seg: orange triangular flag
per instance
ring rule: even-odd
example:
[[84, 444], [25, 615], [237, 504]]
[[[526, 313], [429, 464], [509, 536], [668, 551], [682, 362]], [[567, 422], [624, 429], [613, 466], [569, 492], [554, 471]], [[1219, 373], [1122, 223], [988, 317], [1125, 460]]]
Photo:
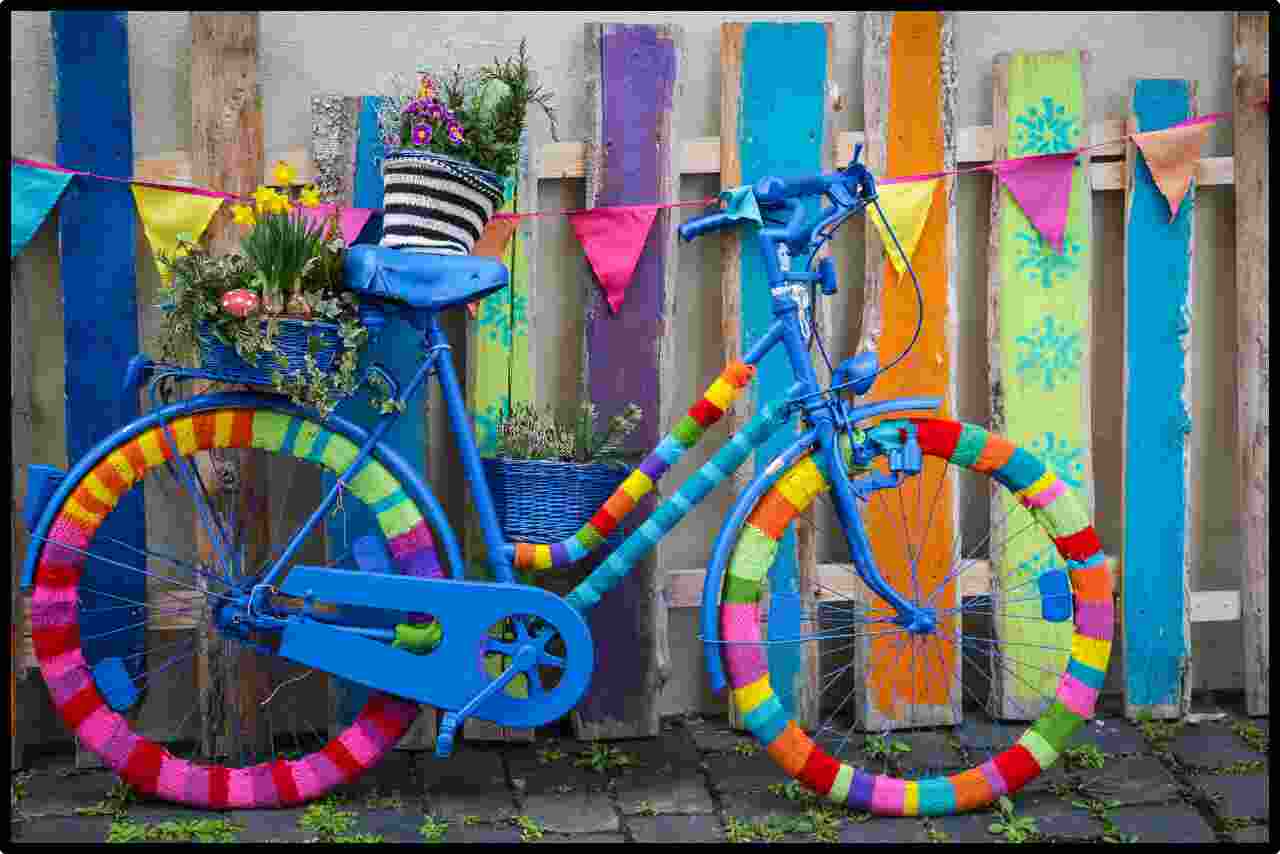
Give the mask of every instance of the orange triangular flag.
[[[491, 219], [487, 224], [486, 228], [472, 250], [472, 256], [489, 257], [503, 260], [508, 246], [519, 221], [517, 217], [503, 217]], [[467, 311], [473, 319], [476, 315], [478, 301], [467, 304]]]
[[1161, 130], [1133, 134], [1132, 139], [1139, 148], [1157, 186], [1168, 201], [1171, 213], [1170, 223], [1176, 218], [1180, 204], [1188, 190], [1198, 164], [1199, 155], [1214, 119], [1210, 118], [1196, 123], [1184, 123], [1174, 127]]
[[620, 307], [635, 270], [657, 211], [658, 205], [599, 208], [569, 214], [569, 219], [600, 285], [604, 291], [612, 312], [616, 313]]

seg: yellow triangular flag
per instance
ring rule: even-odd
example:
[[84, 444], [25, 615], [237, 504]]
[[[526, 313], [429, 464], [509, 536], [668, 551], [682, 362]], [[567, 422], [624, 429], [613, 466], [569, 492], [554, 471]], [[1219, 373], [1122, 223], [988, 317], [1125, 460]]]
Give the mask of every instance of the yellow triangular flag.
[[[880, 206], [908, 259], [913, 257], [929, 213], [935, 189], [941, 178], [924, 181], [909, 181], [891, 184], [878, 184], [877, 189]], [[866, 214], [878, 230], [886, 253], [900, 276], [906, 271], [905, 263], [877, 210], [870, 210]]]
[[172, 258], [177, 250], [179, 237], [193, 243], [199, 239], [223, 201], [223, 199], [144, 186], [132, 185], [132, 190], [145, 233], [151, 245], [162, 280], [167, 280], [168, 272], [159, 262], [158, 254], [162, 251]]

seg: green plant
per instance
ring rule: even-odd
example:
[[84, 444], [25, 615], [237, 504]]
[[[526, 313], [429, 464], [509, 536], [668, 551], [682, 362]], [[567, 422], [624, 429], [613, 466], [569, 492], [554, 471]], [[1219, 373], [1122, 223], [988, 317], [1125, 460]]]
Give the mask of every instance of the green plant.
[[109, 826], [106, 842], [111, 843], [130, 843], [147, 841], [147, 826], [125, 819], [114, 819]]
[[818, 796], [810, 790], [797, 781], [792, 780], [785, 783], [777, 783], [769, 784], [767, 788], [769, 792], [790, 801], [809, 802], [818, 800]]
[[448, 821], [431, 816], [427, 816], [419, 829], [419, 833], [423, 836], [425, 842], [435, 843], [443, 841], [448, 829]]
[[112, 822], [108, 831], [107, 843], [126, 843], [150, 841], [167, 841], [209, 843], [229, 843], [237, 841], [241, 827], [226, 819], [207, 819], [171, 820], [149, 825], [138, 823], [125, 818], [116, 818]]
[[734, 843], [753, 842], [757, 836], [751, 824], [742, 821], [732, 816], [727, 816], [725, 822], [725, 837], [727, 842]]
[[653, 805], [647, 800], [643, 800], [638, 804], [637, 811], [639, 815], [651, 817], [657, 815], [657, 812]]
[[621, 443], [638, 427], [642, 414], [641, 408], [633, 403], [610, 419], [604, 432], [597, 432], [595, 425], [598, 414], [596, 406], [589, 402], [582, 402], [570, 423], [558, 421], [550, 407], [540, 412], [532, 404], [516, 403], [497, 427], [497, 455], [509, 459], [546, 459], [583, 464], [596, 463], [625, 467], [633, 456], [623, 449]]
[[511, 819], [512, 823], [520, 829], [521, 837], [521, 841], [526, 842], [537, 841], [543, 837], [543, 828], [536, 820], [528, 816], [518, 815]]
[[989, 824], [988, 830], [991, 834], [1004, 836], [1007, 842], [1018, 843], [1027, 841], [1039, 832], [1034, 818], [1028, 817], [1018, 817], [1014, 815], [1014, 809], [1012, 801], [1006, 796], [1000, 796], [997, 805], [1001, 820]]
[[1153, 752], [1160, 754], [1167, 753], [1169, 744], [1183, 727], [1183, 722], [1179, 720], [1166, 721], [1154, 719], [1149, 711], [1145, 709], [1138, 714], [1137, 720], [1138, 728], [1151, 745]]
[[1212, 772], [1216, 775], [1247, 775], [1260, 773], [1265, 770], [1265, 762], [1262, 760], [1240, 760], [1219, 768]]
[[929, 825], [926, 829], [926, 834], [929, 841], [936, 843], [946, 842], [950, 839], [949, 834], [939, 828]]
[[545, 747], [538, 750], [538, 762], [543, 765], [564, 759], [566, 754], [555, 747]]
[[[272, 188], [263, 186], [255, 192], [256, 211], [249, 213], [246, 206], [240, 206], [237, 212], [241, 221], [252, 225], [241, 241], [241, 249], [254, 270], [251, 282], [261, 295], [262, 304], [268, 314], [280, 314], [285, 307], [285, 295], [289, 294], [292, 303], [295, 294], [301, 294], [306, 274], [319, 263], [322, 250], [326, 243], [326, 227], [313, 225], [301, 215], [294, 215], [292, 201]], [[279, 172], [286, 182], [293, 177], [291, 170], [285, 165]]]
[[464, 826], [473, 826], [477, 825], [481, 822], [481, 818], [479, 816], [471, 815], [464, 815], [462, 818], [462, 822]]
[[737, 754], [745, 756], [753, 756], [760, 750], [758, 742], [751, 740], [742, 740], [735, 744], [734, 750]]
[[384, 836], [380, 834], [360, 833], [355, 834], [345, 835], [335, 837], [332, 841], [336, 843], [352, 843], [379, 844], [385, 841]]
[[1091, 744], [1084, 744], [1068, 748], [1062, 754], [1065, 763], [1068, 767], [1076, 768], [1102, 769], [1108, 756], [1095, 745]]
[[123, 817], [128, 810], [128, 806], [138, 800], [136, 792], [125, 782], [117, 780], [104, 798], [92, 806], [75, 808], [74, 812], [79, 815], [92, 816], [112, 816]]
[[555, 112], [551, 105], [552, 94], [533, 84], [526, 42], [522, 40], [515, 55], [470, 72], [458, 65], [450, 72], [432, 75], [421, 69], [415, 82], [400, 74], [390, 75], [378, 114], [380, 133], [386, 146], [431, 151], [457, 158], [505, 178], [512, 177], [519, 157], [519, 143], [525, 124], [527, 106], [539, 105], [549, 121], [552, 138], [557, 139]]
[[615, 747], [597, 742], [592, 742], [587, 750], [579, 752], [573, 763], [576, 767], [583, 767], [588, 768], [597, 773], [603, 773], [608, 770], [629, 767], [635, 767], [638, 763], [634, 756], [624, 753]]
[[912, 749], [910, 745], [899, 740], [889, 741], [888, 736], [878, 735], [873, 735], [868, 737], [863, 747], [863, 754], [870, 759], [886, 759], [894, 755], [909, 753]]
[[1235, 721], [1232, 725], [1232, 730], [1236, 736], [1240, 738], [1252, 749], [1261, 753], [1269, 753], [1269, 738], [1260, 728], [1248, 721]]
[[1138, 835], [1121, 831], [1116, 827], [1109, 811], [1121, 805], [1120, 801], [1112, 799], [1107, 800], [1091, 797], [1071, 801], [1072, 806], [1086, 810], [1103, 825], [1103, 841], [1109, 843], [1132, 843], [1138, 841]]
[[831, 843], [838, 841], [840, 820], [835, 811], [827, 807], [821, 806], [807, 808], [805, 815], [813, 825], [810, 831], [816, 841]]
[[322, 841], [335, 841], [336, 837], [345, 835], [354, 828], [357, 813], [338, 809], [340, 803], [332, 795], [319, 802], [308, 805], [298, 822], [300, 828], [316, 835]]
[[399, 809], [403, 808], [404, 804], [403, 800], [398, 790], [393, 792], [389, 795], [383, 795], [376, 789], [365, 795], [365, 806], [369, 809]]

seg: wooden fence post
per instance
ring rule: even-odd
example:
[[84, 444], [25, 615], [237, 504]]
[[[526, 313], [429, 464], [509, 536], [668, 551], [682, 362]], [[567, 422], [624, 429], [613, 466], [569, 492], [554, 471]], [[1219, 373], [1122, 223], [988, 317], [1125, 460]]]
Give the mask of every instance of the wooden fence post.
[[1268, 519], [1269, 471], [1269, 138], [1269, 13], [1235, 13], [1234, 18], [1234, 95], [1233, 114], [1236, 224], [1237, 354], [1237, 439], [1244, 562], [1241, 583], [1246, 703], [1248, 715], [1264, 716], [1269, 713], [1269, 650], [1268, 593], [1269, 533]]
[[[136, 212], [129, 185], [73, 178], [60, 200], [58, 218], [61, 284], [64, 301], [67, 454], [72, 464], [102, 439], [139, 414], [137, 397], [119, 395], [119, 383], [129, 360], [139, 350], [136, 287]], [[127, 12], [56, 11], [50, 16], [56, 65], [57, 161], [62, 166], [114, 177], [130, 177], [133, 163], [128, 66]], [[135, 677], [144, 667], [145, 629], [129, 609], [109, 609], [105, 594], [143, 602], [146, 575], [118, 567], [130, 565], [131, 549], [146, 548], [143, 493], [140, 488], [125, 495], [102, 527], [84, 572], [97, 583], [80, 591], [81, 636], [94, 661], [118, 656]], [[104, 538], [111, 537], [120, 545], [110, 545]]]
[[[1135, 719], [1143, 710], [1158, 718], [1178, 718], [1190, 709], [1192, 677], [1190, 640], [1191, 506], [1190, 470], [1191, 310], [1193, 297], [1195, 197], [1194, 184], [1182, 201], [1176, 219], [1171, 222], [1169, 206], [1134, 142], [1126, 144], [1124, 347], [1124, 450], [1122, 484], [1123, 533], [1123, 664], [1126, 716]], [[1132, 92], [1131, 133], [1159, 130], [1196, 116], [1196, 85], [1187, 80], [1136, 80]]]
[[19, 256], [11, 260], [11, 440], [14, 492], [11, 507], [11, 573], [12, 577], [10, 691], [11, 721], [11, 771], [23, 767], [23, 751], [28, 738], [25, 728], [32, 724], [30, 713], [24, 708], [24, 721], [19, 725], [17, 695], [19, 677], [26, 679], [24, 655], [25, 597], [18, 587], [22, 565], [29, 540], [22, 516], [23, 502], [17, 497], [20, 489], [25, 497], [26, 485], [25, 466], [32, 461], [33, 445], [32, 347], [29, 332], [31, 309], [30, 281], [30, 261]]
[[[956, 68], [952, 12], [869, 12], [864, 15], [863, 74], [867, 164], [878, 177], [953, 170], [956, 166], [955, 110]], [[939, 417], [951, 417], [956, 405], [956, 372], [951, 369], [956, 349], [956, 244], [954, 178], [939, 181], [921, 238], [911, 260], [921, 287], [926, 314], [916, 346], [898, 367], [880, 376], [868, 399], [885, 399], [916, 394], [942, 396]], [[859, 640], [854, 673], [859, 724], [869, 730], [960, 723], [961, 657], [955, 643], [911, 641], [909, 653], [903, 646], [903, 636], [890, 635]], [[958, 554], [959, 506], [955, 473], [940, 460], [927, 459], [920, 479], [910, 479], [901, 491], [905, 507], [919, 507], [927, 517], [904, 520], [885, 493], [878, 493], [866, 507], [868, 536], [886, 579], [899, 590], [910, 591], [918, 582], [920, 596], [928, 596], [949, 573]], [[888, 259], [897, 247], [884, 245], [872, 218], [879, 216], [873, 208], [866, 213], [866, 274], [861, 334], [858, 351], [877, 351], [882, 366], [905, 350], [916, 330], [916, 295], [908, 274], [899, 275]], [[954, 609], [958, 604], [958, 583], [951, 581], [936, 598], [938, 609]], [[875, 610], [888, 607], [885, 602], [861, 585], [861, 605]], [[904, 538], [929, 526], [931, 531], [922, 543], [907, 542]], [[944, 468], [950, 473], [939, 487], [932, 486]], [[908, 555], [916, 555], [915, 575]]]
[[[834, 148], [827, 141], [831, 132], [832, 112], [827, 90], [835, 42], [831, 23], [728, 23], [721, 26], [721, 186], [729, 189], [769, 175], [792, 177], [829, 170]], [[722, 323], [726, 361], [739, 358], [765, 331], [772, 319], [767, 279], [748, 226], [723, 235], [722, 293], [723, 305]], [[767, 576], [769, 635], [794, 637], [811, 628], [808, 617], [815, 609], [816, 550], [807, 542], [797, 555], [797, 534], [790, 529], [782, 540], [777, 557]], [[799, 725], [810, 729], [818, 723], [817, 644], [804, 643], [769, 647], [770, 681], [781, 703]], [[755, 408], [780, 397], [792, 381], [786, 355], [779, 347], [759, 364], [751, 398]], [[762, 464], [781, 452], [794, 437], [794, 431], [784, 430], [756, 452], [755, 463]], [[744, 425], [747, 416], [738, 404], [726, 415], [730, 432]], [[741, 730], [742, 724], [731, 704], [730, 722]], [[812, 537], [811, 527], [803, 522], [796, 529]], [[747, 464], [742, 477], [750, 477], [752, 466]], [[792, 266], [807, 263], [808, 258], [797, 258]]]
[[[673, 25], [586, 24], [586, 61], [591, 128], [587, 149], [586, 207], [675, 202], [678, 196], [680, 146], [677, 117], [683, 67], [683, 29]], [[672, 394], [677, 357], [673, 338], [676, 307], [675, 213], [670, 208], [658, 210], [623, 304], [615, 314], [608, 305], [594, 275], [588, 270], [585, 286], [586, 311], [583, 350], [583, 396], [598, 405], [601, 421], [611, 418], [633, 401], [643, 409], [641, 422], [627, 444], [635, 451], [655, 448], [663, 434], [663, 426], [673, 423]], [[576, 735], [582, 739], [651, 737], [660, 734], [660, 694], [670, 674], [666, 610], [658, 555], [649, 555], [588, 615], [597, 655], [591, 688], [574, 713]], [[639, 501], [632, 514], [642, 520], [656, 508], [656, 495], [652, 492]]]
[[[1049, 460], [1055, 473], [1074, 488], [1092, 516], [1091, 409], [1090, 399], [1092, 222], [1090, 160], [1088, 151], [1078, 154], [1061, 254], [1035, 229], [1006, 189], [993, 179], [989, 252], [988, 319], [992, 431], [1033, 452], [1046, 448], [1068, 453], [1081, 467], [1073, 472]], [[1002, 54], [993, 62], [994, 105], [993, 160], [1071, 150], [1088, 142], [1086, 53], [1074, 51]], [[1071, 644], [1071, 624], [1028, 619], [1015, 608], [1015, 614], [993, 618], [993, 631], [1002, 644], [1018, 644], [1022, 653], [1016, 666], [1000, 668], [1001, 678], [992, 680], [991, 712], [1009, 720], [1035, 720], [1054, 695], [1054, 679], [1064, 670]], [[1011, 492], [993, 487], [991, 499], [991, 581], [994, 612], [1010, 611], [1007, 595], [1030, 577], [1053, 568], [1065, 569], [1052, 542], [1043, 530], [1032, 526], [1021, 533], [1007, 530], [1006, 517], [1024, 512]]]

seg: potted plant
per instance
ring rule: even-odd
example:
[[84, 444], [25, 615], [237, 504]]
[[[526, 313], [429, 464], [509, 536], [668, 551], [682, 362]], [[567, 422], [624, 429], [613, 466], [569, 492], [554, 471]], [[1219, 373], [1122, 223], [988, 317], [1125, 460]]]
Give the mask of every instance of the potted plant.
[[636, 456], [623, 449], [622, 442], [638, 427], [643, 411], [633, 403], [611, 419], [603, 431], [596, 431], [597, 410], [594, 404], [583, 402], [570, 422], [558, 421], [549, 408], [540, 412], [530, 404], [516, 404], [497, 428], [497, 456], [482, 460], [504, 534], [510, 541], [556, 543], [574, 535], [621, 484]]
[[442, 76], [420, 71], [412, 88], [401, 75], [391, 75], [390, 94], [382, 99], [378, 115], [381, 134], [386, 150], [382, 166], [384, 181], [384, 223], [381, 245], [404, 250], [448, 254], [469, 254], [495, 210], [511, 197], [527, 108], [534, 103], [543, 109], [551, 125], [552, 138], [556, 137], [552, 95], [532, 83], [524, 39], [515, 56], [466, 73], [460, 65]]
[[164, 311], [158, 343], [161, 360], [203, 368], [231, 382], [267, 386], [327, 416], [340, 400], [358, 389], [357, 367], [361, 350], [380, 323], [375, 314], [361, 309], [355, 295], [343, 287], [343, 258], [346, 248], [340, 235], [337, 210], [325, 223], [311, 224], [298, 208], [318, 206], [318, 192], [311, 186], [291, 191], [293, 170], [281, 162], [274, 173], [280, 188], [262, 185], [254, 194], [254, 204], [234, 206], [235, 223], [246, 228], [238, 251], [218, 255], [192, 241], [181, 241], [174, 255], [159, 255], [166, 272], [160, 291]]

